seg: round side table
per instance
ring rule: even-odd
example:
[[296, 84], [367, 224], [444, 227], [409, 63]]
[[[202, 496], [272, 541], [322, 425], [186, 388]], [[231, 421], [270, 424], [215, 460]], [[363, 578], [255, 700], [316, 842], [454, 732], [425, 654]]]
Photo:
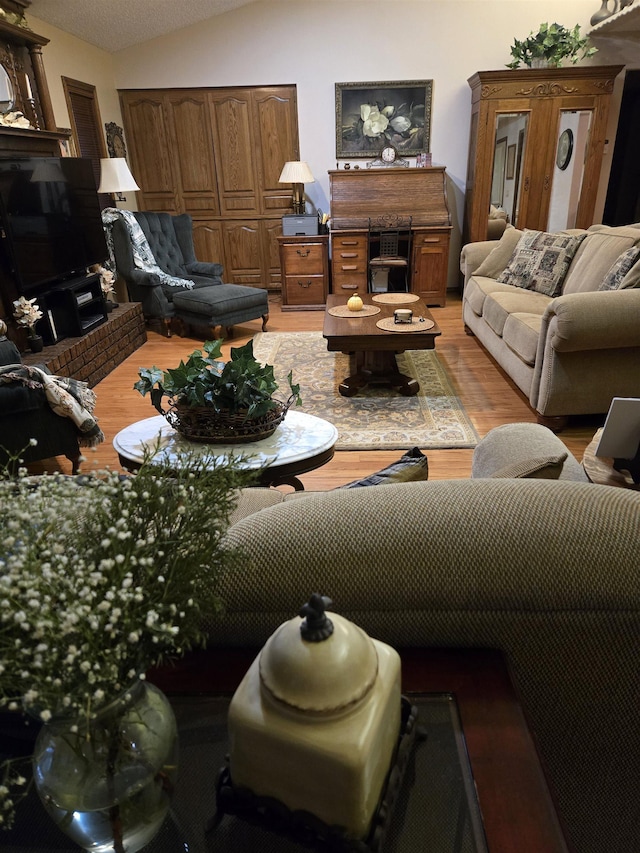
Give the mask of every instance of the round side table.
[[630, 474], [614, 468], [614, 458], [596, 456], [595, 452], [603, 429], [599, 428], [585, 450], [582, 461], [583, 467], [590, 481], [597, 484], [636, 490], [640, 490], [640, 485], [634, 483]]

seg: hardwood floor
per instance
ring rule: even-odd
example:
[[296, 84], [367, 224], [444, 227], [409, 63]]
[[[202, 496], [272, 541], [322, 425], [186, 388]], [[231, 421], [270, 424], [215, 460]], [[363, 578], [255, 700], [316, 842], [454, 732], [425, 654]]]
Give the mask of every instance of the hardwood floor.
[[[448, 293], [447, 307], [431, 309], [442, 331], [436, 350], [450, 377], [458, 394], [480, 437], [497, 425], [512, 422], [535, 422], [535, 417], [522, 394], [474, 338], [465, 334], [461, 318], [461, 300], [459, 295]], [[107, 440], [94, 451], [87, 451], [82, 470], [86, 472], [94, 468], [121, 468], [111, 442], [115, 434], [129, 423], [155, 414], [148, 397], [143, 399], [133, 388], [139, 366], [172, 367], [202, 343], [202, 338], [173, 336], [170, 340], [149, 329], [147, 342], [94, 388], [97, 396], [96, 414]], [[341, 451], [325, 466], [300, 477], [306, 489], [327, 490], [373, 472], [396, 460], [401, 451]], [[279, 296], [270, 298], [269, 332], [321, 331], [323, 322], [323, 311], [282, 311]], [[472, 449], [427, 450], [430, 479], [467, 478], [471, 475]], [[604, 422], [604, 416], [571, 418], [569, 427], [559, 435], [572, 452], [579, 460], [596, 429]], [[230, 346], [242, 345], [260, 330], [260, 323], [256, 321], [235, 329], [233, 338], [224, 345], [223, 352], [227, 357]], [[63, 457], [30, 466], [31, 471], [70, 471], [70, 463]]]

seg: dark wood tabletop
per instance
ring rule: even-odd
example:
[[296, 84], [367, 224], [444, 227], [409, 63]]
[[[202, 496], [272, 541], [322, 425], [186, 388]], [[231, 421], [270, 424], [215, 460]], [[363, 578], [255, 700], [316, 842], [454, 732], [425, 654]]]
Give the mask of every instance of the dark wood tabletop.
[[[346, 318], [334, 316], [328, 312], [330, 308], [347, 305], [344, 295], [332, 294], [327, 297], [327, 309], [325, 313], [323, 335], [327, 341], [328, 351], [345, 351], [349, 350], [362, 351], [401, 351], [409, 349], [434, 349], [435, 340], [442, 332], [423, 301], [419, 300], [409, 303], [387, 304], [373, 301], [373, 294], [365, 294], [361, 296], [364, 305], [374, 305], [380, 309], [379, 313], [369, 316], [359, 316], [356, 312]], [[432, 327], [423, 331], [406, 331], [400, 330], [388, 331], [378, 328], [377, 321], [384, 318], [392, 318], [395, 308], [408, 308], [412, 310], [414, 318], [422, 317], [434, 323]]]
[[[402, 665], [402, 688], [404, 693], [452, 693], [455, 697], [461, 718], [465, 742], [477, 792], [488, 848], [493, 853], [568, 853], [569, 849], [564, 838], [535, 745], [513, 685], [503, 656], [499, 651], [483, 649], [412, 649], [400, 650]], [[257, 653], [255, 649], [212, 649], [190, 653], [173, 668], [169, 667], [149, 673], [149, 679], [168, 694], [233, 693]]]

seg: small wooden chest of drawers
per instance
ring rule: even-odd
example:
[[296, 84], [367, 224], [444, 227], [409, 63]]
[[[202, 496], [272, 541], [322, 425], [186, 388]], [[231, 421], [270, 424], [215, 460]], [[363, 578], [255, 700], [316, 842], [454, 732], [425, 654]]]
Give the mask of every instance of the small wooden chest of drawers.
[[347, 296], [354, 293], [366, 294], [368, 289], [368, 239], [366, 233], [347, 232], [332, 234], [331, 244], [332, 264], [332, 293], [337, 294], [343, 294]]
[[328, 292], [328, 234], [312, 236], [283, 236], [278, 238], [282, 278], [282, 310], [324, 309]]

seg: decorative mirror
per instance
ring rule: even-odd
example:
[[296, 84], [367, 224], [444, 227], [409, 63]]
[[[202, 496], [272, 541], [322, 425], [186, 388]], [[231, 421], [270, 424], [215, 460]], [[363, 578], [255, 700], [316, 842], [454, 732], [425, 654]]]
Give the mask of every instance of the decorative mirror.
[[508, 217], [507, 221], [517, 224], [520, 195], [520, 182], [529, 118], [529, 111], [522, 112], [500, 113], [496, 117], [494, 159], [492, 181], [491, 204], [504, 210]]
[[0, 113], [5, 113], [10, 111], [14, 108], [15, 100], [13, 85], [9, 76], [5, 68], [0, 64]]

